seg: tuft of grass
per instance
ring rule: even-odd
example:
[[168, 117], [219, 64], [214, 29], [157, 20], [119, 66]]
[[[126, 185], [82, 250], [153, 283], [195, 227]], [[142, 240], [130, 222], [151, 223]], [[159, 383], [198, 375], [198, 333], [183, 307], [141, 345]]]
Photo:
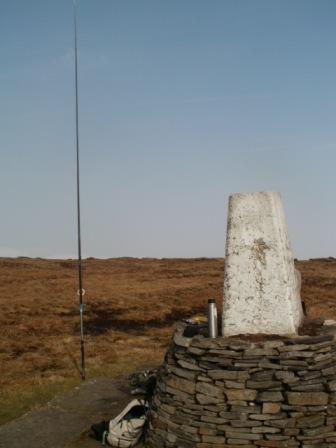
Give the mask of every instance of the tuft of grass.
[[34, 384], [27, 386], [15, 387], [0, 391], [0, 400], [1, 404], [0, 411], [0, 425], [5, 423], [24, 414], [28, 411], [44, 404], [51, 400], [53, 397], [70, 389], [80, 382], [72, 379], [65, 381], [49, 382], [45, 384]]

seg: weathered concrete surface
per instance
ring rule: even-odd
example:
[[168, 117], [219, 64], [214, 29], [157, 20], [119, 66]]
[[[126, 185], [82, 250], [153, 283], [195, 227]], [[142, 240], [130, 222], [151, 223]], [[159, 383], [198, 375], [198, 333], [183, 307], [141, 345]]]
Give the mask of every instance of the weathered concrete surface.
[[223, 317], [223, 336], [260, 333], [269, 334], [295, 334], [303, 318], [300, 294], [299, 276], [295, 273], [293, 256], [287, 234], [287, 230], [281, 197], [279, 193], [269, 192], [235, 194], [230, 197], [229, 202], [224, 289]]
[[117, 415], [133, 397], [129, 395], [127, 380], [116, 380], [102, 378], [91, 380], [76, 388], [70, 392], [54, 399], [44, 407], [30, 412], [19, 418], [0, 427], [0, 448], [20, 448], [24, 447], [43, 448], [60, 448], [80, 446], [84, 448], [99, 447], [101, 443], [88, 438], [87, 431], [93, 423], [97, 423], [103, 420], [108, 420]]

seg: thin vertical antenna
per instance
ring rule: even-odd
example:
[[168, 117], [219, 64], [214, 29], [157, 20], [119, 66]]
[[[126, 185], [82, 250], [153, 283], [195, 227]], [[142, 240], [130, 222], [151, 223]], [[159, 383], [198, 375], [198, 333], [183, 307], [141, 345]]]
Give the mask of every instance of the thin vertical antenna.
[[78, 290], [79, 300], [80, 322], [81, 346], [81, 376], [82, 380], [85, 380], [85, 361], [84, 338], [83, 311], [84, 311], [83, 296], [84, 294], [82, 278], [82, 264], [81, 241], [81, 225], [80, 202], [80, 181], [79, 148], [79, 131], [78, 108], [78, 66], [77, 43], [77, 10], [76, 1], [74, 1], [74, 38], [75, 78], [75, 98], [76, 120], [76, 158], [77, 180], [77, 225], [78, 247], [78, 284], [79, 288]]

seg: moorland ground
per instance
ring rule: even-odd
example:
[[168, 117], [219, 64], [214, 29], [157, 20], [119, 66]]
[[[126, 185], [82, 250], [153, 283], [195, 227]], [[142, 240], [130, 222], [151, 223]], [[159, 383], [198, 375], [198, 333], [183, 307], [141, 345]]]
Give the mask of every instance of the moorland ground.
[[[119, 258], [115, 259], [88, 259], [84, 261], [85, 305], [85, 332], [87, 377], [125, 375], [135, 370], [160, 364], [170, 339], [175, 321], [205, 311], [208, 298], [215, 297], [219, 310], [221, 305], [224, 264], [224, 259], [147, 259]], [[22, 258], [0, 258], [0, 424], [5, 422], [50, 399], [54, 394], [65, 390], [80, 382], [79, 365], [79, 319], [77, 289], [77, 271], [76, 262], [72, 260], [51, 260]], [[296, 266], [302, 273], [302, 294], [309, 318], [326, 317], [336, 319], [336, 258], [296, 261]]]

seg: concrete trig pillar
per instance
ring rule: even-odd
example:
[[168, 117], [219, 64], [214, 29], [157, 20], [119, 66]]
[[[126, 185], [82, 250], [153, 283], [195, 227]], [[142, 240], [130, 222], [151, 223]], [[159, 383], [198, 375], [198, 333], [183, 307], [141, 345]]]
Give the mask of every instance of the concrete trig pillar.
[[229, 202], [226, 249], [222, 336], [227, 336], [239, 334], [295, 334], [303, 318], [303, 314], [300, 296], [299, 280], [295, 270], [293, 257], [288, 237], [281, 197], [279, 193], [269, 192], [235, 194], [230, 197]]

